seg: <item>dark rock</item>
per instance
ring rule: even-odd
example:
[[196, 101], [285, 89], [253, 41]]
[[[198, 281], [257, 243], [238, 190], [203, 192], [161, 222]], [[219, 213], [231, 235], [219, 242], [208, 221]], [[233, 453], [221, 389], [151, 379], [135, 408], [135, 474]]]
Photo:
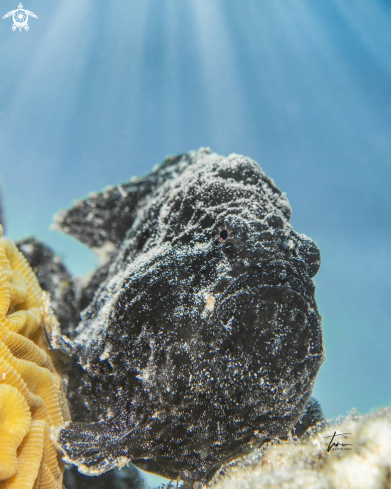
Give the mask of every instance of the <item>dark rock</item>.
[[67, 467], [64, 473], [64, 484], [67, 489], [144, 489], [143, 481], [141, 479], [137, 470], [131, 464], [121, 469], [115, 469], [104, 474], [98, 477], [91, 477], [80, 474], [74, 466]]
[[71, 338], [73, 337], [74, 331], [79, 321], [79, 313], [77, 307], [75, 289], [73, 279], [60, 258], [46, 245], [35, 238], [31, 237], [18, 241], [16, 245], [26, 258], [37, 277], [40, 285], [42, 289], [50, 294], [51, 305], [60, 325], [62, 333]]

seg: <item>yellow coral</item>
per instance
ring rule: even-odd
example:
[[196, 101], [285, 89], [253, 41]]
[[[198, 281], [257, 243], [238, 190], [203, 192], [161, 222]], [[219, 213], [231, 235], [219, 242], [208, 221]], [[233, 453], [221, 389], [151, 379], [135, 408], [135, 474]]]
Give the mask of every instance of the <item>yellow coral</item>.
[[42, 291], [36, 278], [27, 261], [12, 242], [2, 236], [2, 230], [0, 225], [0, 489], [61, 489], [63, 467], [55, 448], [49, 437], [51, 429], [70, 419], [69, 412], [61, 385], [61, 378], [57, 370], [58, 364], [46, 342], [43, 324], [48, 314], [48, 306], [46, 294]]

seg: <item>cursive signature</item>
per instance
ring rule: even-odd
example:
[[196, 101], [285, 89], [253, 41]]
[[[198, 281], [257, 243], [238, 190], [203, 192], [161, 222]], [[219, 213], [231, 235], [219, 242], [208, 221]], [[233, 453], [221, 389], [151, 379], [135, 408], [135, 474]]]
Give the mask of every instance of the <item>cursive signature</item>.
[[333, 435], [324, 437], [325, 438], [331, 438], [330, 442], [327, 448], [327, 452], [329, 452], [333, 447], [338, 448], [339, 446], [343, 447], [348, 446], [352, 446], [352, 444], [346, 443], [339, 443], [338, 441], [334, 441], [334, 439], [338, 436], [352, 435], [352, 433], [345, 433], [337, 434], [336, 430]]

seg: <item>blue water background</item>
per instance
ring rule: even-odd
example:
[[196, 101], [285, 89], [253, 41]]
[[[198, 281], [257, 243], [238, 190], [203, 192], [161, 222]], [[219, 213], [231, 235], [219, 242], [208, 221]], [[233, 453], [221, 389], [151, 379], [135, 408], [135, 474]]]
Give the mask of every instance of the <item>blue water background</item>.
[[[148, 172], [167, 155], [207, 146], [224, 156], [233, 152], [251, 156], [288, 196], [293, 210], [293, 228], [314, 238], [322, 252], [322, 267], [316, 278], [318, 307], [322, 315], [327, 356], [313, 392], [330, 418], [356, 407], [363, 413], [391, 402], [390, 382], [391, 202], [391, 2], [375, 0], [190, 0], [25, 0], [24, 7], [36, 13], [40, 19], [29, 19], [30, 31], [11, 31], [12, 19], [0, 19], [0, 178], [4, 196], [8, 236], [14, 240], [33, 234], [53, 247], [76, 275], [85, 274], [97, 264], [93, 255], [80, 244], [49, 229], [54, 214], [77, 198]], [[18, 0], [3, 0], [1, 15], [16, 8]]]

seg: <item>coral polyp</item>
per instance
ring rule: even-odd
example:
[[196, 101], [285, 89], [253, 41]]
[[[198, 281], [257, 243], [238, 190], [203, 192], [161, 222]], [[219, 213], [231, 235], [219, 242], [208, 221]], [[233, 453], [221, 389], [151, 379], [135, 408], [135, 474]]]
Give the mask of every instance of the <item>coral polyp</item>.
[[2, 236], [2, 229], [0, 225], [0, 488], [27, 489], [62, 489], [63, 466], [57, 451], [50, 438], [51, 429], [70, 419], [69, 412], [62, 387], [57, 361], [45, 340], [45, 327], [53, 327], [53, 317], [49, 315], [48, 297], [41, 289], [36, 278], [27, 261], [12, 242]]

